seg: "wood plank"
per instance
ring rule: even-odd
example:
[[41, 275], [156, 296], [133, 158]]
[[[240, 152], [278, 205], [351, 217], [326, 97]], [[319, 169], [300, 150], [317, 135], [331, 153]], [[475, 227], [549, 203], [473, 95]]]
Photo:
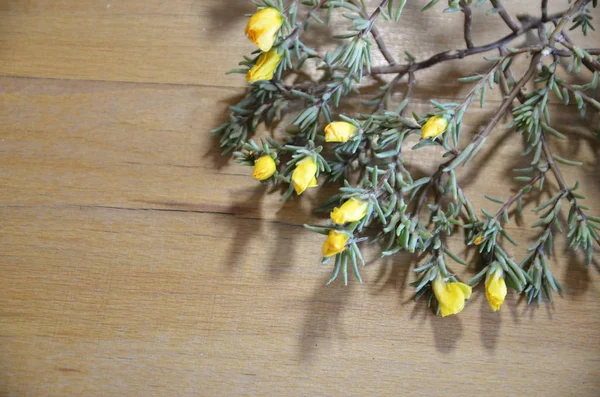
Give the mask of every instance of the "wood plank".
[[[224, 72], [235, 67], [244, 54], [249, 54], [255, 47], [242, 36], [246, 20], [243, 15], [254, 10], [249, 2], [213, 0], [209, 1], [181, 0], [167, 2], [160, 0], [116, 2], [92, 0], [68, 1], [29, 0], [25, 1], [10, 0], [0, 3], [0, 51], [2, 58], [0, 65], [0, 76], [17, 76], [205, 85], [244, 86], [246, 82], [239, 75], [225, 76]], [[421, 15], [418, 10], [423, 5], [409, 1], [405, 11], [406, 18], [399, 27], [387, 22], [383, 24], [389, 49], [402, 62], [405, 49], [421, 60], [437, 52], [463, 46], [462, 35], [447, 32], [462, 32], [462, 17], [458, 14], [445, 14], [435, 11]], [[499, 34], [511, 33], [497, 16], [485, 17], [486, 7], [480, 7], [474, 12], [473, 37], [478, 45], [496, 40]], [[455, 84], [452, 77], [463, 75], [458, 64], [445, 70], [448, 75], [446, 86]], [[321, 42], [323, 34], [332, 33], [320, 27], [308, 36], [308, 42]], [[332, 24], [333, 32], [343, 33], [348, 25], [347, 21], [336, 19]], [[521, 12], [537, 12], [538, 4], [526, 3], [519, 6]], [[483, 65], [482, 56], [475, 56], [468, 62], [472, 65]], [[424, 72], [422, 82], [432, 84], [432, 73]], [[550, 1], [551, 10], [561, 9], [565, 5], [556, 1]], [[383, 64], [383, 58], [377, 54], [376, 63]], [[424, 30], [432, 34], [423, 35]], [[517, 6], [508, 4], [509, 9]]]
[[[225, 108], [243, 95], [244, 78], [222, 74], [254, 48], [243, 36], [244, 14], [253, 10], [249, 2], [226, 0], [130, 0], [126, 2], [87, 0], [7, 0], [0, 2], [0, 80], [0, 354], [0, 396], [125, 395], [129, 396], [268, 395], [501, 395], [594, 396], [599, 387], [600, 276], [596, 268], [583, 269], [580, 258], [567, 251], [563, 237], [557, 241], [552, 268], [567, 291], [551, 305], [528, 307], [512, 291], [500, 313], [491, 313], [480, 288], [459, 317], [435, 318], [422, 302], [412, 302], [412, 256], [402, 255], [380, 261], [374, 248], [366, 248], [367, 266], [361, 271], [366, 284], [326, 285], [332, 267], [319, 264], [322, 237], [301, 227], [305, 223], [324, 224], [327, 220], [311, 215], [312, 208], [336, 189], [318, 189], [284, 203], [251, 178], [249, 169], [222, 159], [208, 131], [225, 119]], [[497, 209], [482, 194], [506, 198], [515, 185], [509, 171], [522, 149], [519, 138], [500, 124], [473, 165], [459, 174], [476, 208]], [[421, 58], [461, 44], [461, 15], [436, 12], [404, 19], [400, 26], [382, 25], [391, 50], [400, 60], [405, 49]], [[574, 117], [576, 110], [552, 104], [552, 117], [558, 128], [572, 137], [569, 142], [551, 141], [560, 156], [584, 160], [583, 168], [562, 167], [569, 184], [580, 179], [592, 213], [600, 215], [600, 146]], [[455, 78], [486, 67], [480, 55], [419, 73], [414, 107], [420, 112], [428, 111], [430, 98], [455, 101], [469, 91], [469, 85], [456, 86]], [[479, 45], [508, 32], [497, 16], [484, 17], [489, 4], [475, 11], [474, 39]], [[441, 154], [437, 149], [406, 153], [407, 163], [423, 174], [432, 171]], [[510, 251], [520, 259], [536, 232], [512, 223], [508, 228], [521, 245]], [[474, 107], [466, 119], [465, 138], [476, 133], [491, 111]], [[409, 2], [404, 15], [416, 15], [423, 2]], [[452, 266], [458, 274], [467, 278], [474, 269]], [[526, 211], [521, 226], [533, 224], [536, 216]], [[511, 12], [524, 7], [513, 0], [503, 2]], [[550, 1], [551, 12], [564, 8], [564, 1]], [[598, 35], [590, 35], [585, 42], [598, 47]], [[326, 31], [315, 29], [309, 38], [316, 41]], [[487, 103], [496, 105], [501, 97], [492, 92]], [[347, 25], [335, 21], [331, 29], [342, 32]], [[472, 263], [474, 253], [457, 251]], [[449, 243], [461, 248], [459, 233]], [[525, 4], [536, 12], [538, 2]], [[373, 91], [365, 86], [361, 99]]]
[[[237, 197], [260, 186], [249, 177], [251, 170], [220, 157], [218, 148], [208, 131], [223, 120], [227, 103], [239, 95], [240, 91], [206, 87], [190, 87], [90, 82], [40, 80], [5, 78], [0, 81], [5, 112], [0, 128], [3, 144], [0, 150], [3, 165], [0, 182], [11, 189], [0, 190], [0, 199], [7, 205], [98, 205], [137, 208], [157, 208], [238, 213], [265, 219], [276, 219], [284, 214], [286, 221], [304, 224], [313, 207], [334, 190], [314, 191], [284, 204], [279, 201], [280, 193], [265, 195], [261, 192], [241, 201]], [[521, 165], [521, 145], [499, 144], [499, 139], [515, 139], [514, 133], [505, 133], [500, 126], [471, 169], [459, 172], [459, 176], [469, 182], [467, 188], [475, 205], [495, 208], [479, 193], [484, 191], [493, 196], [507, 197], [506, 187], [511, 185], [510, 170], [514, 161]], [[578, 179], [582, 179], [584, 194], [591, 198], [599, 193], [600, 186], [595, 183], [597, 165], [594, 161], [599, 149], [581, 126], [560, 124], [560, 120], [570, 120], [573, 112], [557, 114], [557, 128], [583, 138], [557, 146], [559, 154], [567, 158], [578, 157], [587, 164], [582, 168], [564, 167], [565, 177], [572, 184]], [[441, 160], [439, 149], [426, 150], [417, 152], [407, 151], [406, 157], [413, 170], [425, 173], [436, 168], [431, 156]], [[472, 135], [489, 116], [489, 111], [475, 107], [465, 121], [465, 126]], [[593, 211], [600, 212], [600, 202], [587, 200]], [[504, 181], [504, 184], [490, 183], [491, 179]], [[524, 220], [533, 223], [535, 218], [531, 215]], [[419, 111], [425, 111], [424, 105], [419, 105]], [[279, 208], [290, 209], [280, 214]], [[555, 109], [564, 111], [562, 106]]]
[[[565, 395], [592, 395], [597, 386], [599, 346], [595, 341], [599, 324], [598, 278], [570, 289], [551, 311], [517, 306], [512, 293], [506, 308], [498, 314], [489, 313], [484, 297], [479, 293], [460, 316], [442, 319], [432, 316], [423, 304], [411, 303], [409, 291], [397, 289], [410, 278], [407, 267], [375, 264], [365, 271], [368, 283], [345, 288], [339, 284], [322, 286], [327, 276], [314, 260], [313, 250], [320, 240], [319, 236], [301, 233], [298, 227], [211, 214], [89, 208], [2, 207], [3, 249], [0, 255], [3, 276], [0, 281], [1, 317], [0, 372], [3, 377], [1, 392], [51, 396], [78, 394], [97, 396], [110, 394], [157, 395], [167, 392], [179, 395], [218, 394], [336, 394], [345, 389], [348, 395], [386, 394], [400, 387], [407, 393], [432, 394], [450, 388], [467, 395], [479, 395], [490, 388], [508, 384], [513, 391], [530, 389]], [[358, 374], [345, 380], [343, 374]]]
[[[116, 2], [111, 4], [105, 1], [63, 2], [28, 1], [24, 4], [20, 2], [9, 2], [0, 13], [3, 22], [0, 26], [0, 50], [3, 55], [0, 70], [0, 75], [127, 81], [158, 82], [184, 84], [218, 84], [241, 85], [242, 79], [223, 76], [226, 70], [236, 67], [240, 54], [251, 51], [252, 43], [242, 40], [245, 21], [243, 14], [251, 10], [248, 4], [239, 1], [215, 2], [188, 1], [184, 2]], [[224, 13], [230, 12], [237, 17], [224, 21]], [[238, 35], [223, 34], [231, 31], [238, 31]]]
[[[208, 385], [208, 392], [263, 394], [269, 391], [290, 394], [302, 394], [309, 378], [315, 394], [333, 394], [342, 386], [326, 381], [337, 374], [362, 372], [362, 380], [351, 385], [357, 396], [374, 389], [382, 393], [400, 383], [413, 392], [424, 386], [428, 393], [473, 379], [460, 389], [473, 396], [495, 383], [486, 376], [493, 370], [505, 373], [514, 389], [536, 386], [540, 390], [565, 390], [564, 369], [581, 374], [582, 384], [567, 383], [582, 396], [598, 385], [594, 362], [600, 352], [593, 340], [598, 328], [599, 284], [598, 274], [582, 270], [572, 256], [559, 248], [556, 261], [557, 275], [568, 291], [550, 312], [517, 304], [513, 294], [499, 317], [489, 313], [481, 293], [458, 319], [433, 318], [423, 305], [410, 302], [408, 258], [404, 256], [388, 262], [374, 261], [363, 273], [367, 285], [323, 286], [331, 270], [318, 264], [321, 238], [299, 226], [309, 219], [310, 200], [291, 201], [282, 206], [275, 195], [262, 198], [263, 191], [248, 175], [248, 169], [231, 164], [218, 170], [208, 155], [214, 145], [204, 127], [215, 124], [225, 100], [236, 91], [211, 88], [25, 79], [2, 79], [4, 111], [0, 134], [3, 140], [0, 163], [2, 215], [2, 301], [10, 302], [2, 311], [2, 372], [9, 375], [6, 390], [26, 392], [31, 395], [110, 394], [120, 388], [139, 395], [175, 387], [178, 395], [195, 395], [199, 384]], [[486, 191], [505, 197], [506, 185], [494, 186], [490, 175], [507, 177], [504, 161], [490, 142], [489, 163], [468, 188], [474, 193]], [[567, 170], [569, 179], [585, 176], [588, 194], [597, 194], [593, 168]], [[452, 368], [453, 375], [423, 385], [418, 375], [424, 370], [445, 373]], [[538, 346], [540, 338], [561, 357], [560, 364]], [[583, 140], [580, 150], [584, 156], [594, 156]], [[474, 203], [491, 208], [481, 196], [474, 194]], [[513, 229], [518, 239], [532, 236]], [[412, 158], [430, 168], [427, 160]], [[462, 362], [460, 370], [453, 367], [452, 362]], [[42, 382], [31, 380], [43, 373]], [[597, 200], [589, 203], [597, 211]], [[507, 153], [519, 152], [509, 146]]]

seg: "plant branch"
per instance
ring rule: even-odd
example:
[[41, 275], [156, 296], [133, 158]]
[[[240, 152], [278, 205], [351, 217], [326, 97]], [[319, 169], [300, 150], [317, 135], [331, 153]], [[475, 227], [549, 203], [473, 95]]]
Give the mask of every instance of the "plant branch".
[[295, 28], [282, 42], [284, 46], [293, 41], [297, 39], [301, 33], [305, 30], [308, 25], [308, 22], [311, 18], [314, 13], [325, 4], [329, 0], [321, 0], [316, 4], [307, 12], [305, 17], [303, 23], [298, 24]]
[[[532, 59], [528, 70], [513, 88], [497, 110], [488, 124], [482, 132], [474, 136], [470, 144], [474, 144], [475, 147], [488, 136], [493, 130], [496, 125], [503, 115], [509, 108], [514, 100], [528, 81], [532, 78], [535, 72], [537, 63], [541, 57], [541, 52], [537, 52]], [[456, 151], [450, 159], [440, 165], [436, 171], [431, 177], [430, 181], [422, 189], [414, 211], [412, 216], [417, 216], [419, 213], [426, 199], [429, 188], [433, 184], [439, 179], [444, 172], [444, 169], [454, 161], [462, 152], [462, 151]]]
[[430, 181], [423, 187], [418, 199], [418, 200], [411, 217], [419, 216], [421, 209], [427, 198], [427, 194], [431, 186], [438, 183], [438, 181], [443, 173], [444, 168], [448, 166], [454, 159], [456, 157], [452, 157], [447, 161], [439, 165], [438, 169], [435, 172], [430, 178]]
[[389, 51], [379, 31], [375, 25], [371, 29], [371, 33], [380, 51], [388, 63], [392, 66], [398, 64], [394, 58]]
[[556, 83], [561, 86], [566, 88], [569, 91], [575, 94], [575, 93], [579, 95], [585, 101], [594, 107], [598, 111], [600, 111], [600, 103], [582, 91], [575, 88], [571, 85], [565, 82], [556, 80]]
[[[514, 20], [506, 10], [502, 4], [499, 0], [490, 0], [493, 6], [498, 12], [498, 13], [504, 21], [507, 26], [515, 33], [519, 32], [521, 28], [520, 24]], [[546, 20], [543, 18], [542, 16], [542, 20]]]
[[403, 100], [407, 100], [407, 103], [401, 111], [399, 116], [404, 116], [408, 108], [408, 103], [411, 99], [416, 81], [414, 72], [409, 72], [407, 91], [406, 92]]
[[[380, 51], [390, 66], [391, 65], [396, 65], [397, 63], [393, 56], [389, 51], [377, 27], [372, 24], [371, 29], [371, 34], [377, 45]], [[356, 0], [350, 0], [350, 3], [356, 6], [360, 11], [361, 16], [365, 19], [370, 19], [370, 18], [365, 11]], [[381, 4], [376, 11], [378, 14], [382, 5]]]
[[374, 24], [375, 21], [379, 15], [381, 11], [381, 9], [385, 7], [389, 1], [390, 0], [382, 0], [380, 4], [376, 9], [370, 16], [368, 19], [368, 24], [366, 28], [359, 32], [358, 37], [360, 38], [372, 31]]
[[550, 147], [544, 134], [541, 138], [541, 140], [546, 158], [547, 158], [549, 166], [553, 173], [561, 189], [569, 189], [555, 161]]
[[513, 101], [518, 95], [526, 84], [533, 76], [536, 70], [536, 66], [542, 55], [542, 52], [538, 52], [533, 56], [528, 69], [526, 72], [513, 88], [509, 94], [504, 100], [499, 108], [495, 112], [485, 129], [473, 139], [473, 142], [476, 146], [490, 134], [501, 118], [511, 105]]
[[542, 0], [541, 3], [542, 20], [545, 21], [547, 21], [548, 15], [547, 4], [548, 6], [548, 0]]
[[540, 180], [544, 173], [539, 172], [535, 177], [520, 189], [511, 197], [508, 199], [498, 211], [495, 218], [499, 222], [502, 217], [504, 212], [510, 209], [511, 206], [528, 191], [532, 187]]
[[[588, 218], [581, 207], [577, 202], [577, 198], [567, 184], [563, 177], [559, 167], [556, 163], [552, 151], [545, 135], [545, 132], [541, 131], [541, 142], [543, 146], [544, 153], [551, 171], [552, 171], [561, 190], [566, 192], [566, 197], [575, 209], [580, 218], [579, 222], [583, 222], [587, 224]], [[593, 236], [593, 237], [597, 244], [600, 245], [600, 240], [597, 235]]]
[[[505, 70], [501, 70], [499, 74], [499, 84], [502, 94], [503, 97], [509, 94], [510, 92], [510, 88], [508, 79], [508, 75], [509, 69]], [[501, 56], [506, 56], [506, 52], [504, 48], [499, 48], [499, 52]], [[512, 111], [512, 103], [510, 107], [509, 105], [509, 111]], [[511, 79], [511, 83], [515, 84], [514, 83], [514, 79]], [[518, 96], [524, 94], [520, 93], [522, 94], [517, 94]]]
[[465, 0], [461, 0], [460, 3], [461, 8], [464, 15], [464, 38], [466, 45], [468, 49], [474, 47], [472, 39], [471, 31], [472, 17], [472, 13], [471, 8], [467, 5]]
[[[573, 51], [567, 50], [563, 50], [555, 49], [553, 53], [559, 56], [563, 57], [567, 57], [571, 56], [572, 52]], [[590, 54], [591, 55], [596, 55], [594, 56], [600, 55], [600, 48], [584, 48], [583, 50]], [[563, 35], [564, 37], [564, 33], [563, 31]], [[586, 61], [585, 58], [584, 61]]]
[[556, 25], [554, 30], [548, 39], [550, 46], [554, 47], [555, 40], [557, 40], [559, 34], [563, 29], [567, 23], [579, 9], [589, 2], [591, 0], [576, 0], [572, 5], [567, 11], [561, 18], [560, 20]]
[[[592, 58], [592, 59], [583, 58], [582, 61], [587, 68], [592, 72], [596, 71], [600, 71], [600, 62]], [[574, 45], [568, 40], [563, 31], [562, 36], [563, 37], [559, 37], [555, 40], [557, 41], [573, 53], [576, 51]]]
[[[554, 175], [557, 182], [561, 190], [567, 191], [568, 193], [567, 198], [576, 200], [566, 182], [563, 177], [561, 172], [554, 158], [552, 151], [545, 135], [545, 132], [541, 131], [541, 138], [540, 138], [545, 156], [547, 160], [550, 169]], [[581, 210], [577, 207], [581, 215], [585, 217]]]
[[[560, 56], [570, 56], [574, 53], [573, 43], [568, 34], [563, 30], [560, 35], [563, 40], [559, 41], [566, 47], [571, 51], [562, 51], [554, 47], [554, 53]], [[594, 65], [589, 59], [583, 58], [582, 62], [586, 67], [589, 70], [593, 73], [597, 69], [597, 65]], [[598, 52], [598, 49], [592, 49], [584, 49], [591, 55], [600, 55], [600, 52]], [[563, 43], [566, 41], [567, 45]], [[566, 46], [571, 45], [570, 48]], [[559, 22], [555, 22], [555, 26], [556, 24]]]
[[393, 93], [394, 89], [400, 80], [406, 73], [399, 73], [388, 83], [386, 88], [379, 101], [375, 107], [374, 110], [375, 113], [385, 108], [388, 100]]
[[[483, 45], [465, 49], [444, 51], [434, 55], [424, 61], [406, 64], [400, 64], [392, 66], [375, 67], [371, 68], [371, 74], [378, 74], [401, 73], [411, 71], [413, 72], [433, 66], [439, 63], [451, 60], [464, 58], [473, 55], [490, 51], [505, 46], [513, 40], [523, 34], [531, 30], [539, 28], [544, 22], [540, 19], [532, 19], [526, 24], [524, 24], [519, 32], [514, 32], [494, 42]], [[565, 11], [560, 13], [550, 16], [551, 20], [562, 18], [568, 11]]]
[[[514, 86], [516, 80], [515, 79], [512, 73], [510, 68], [507, 68], [500, 74], [505, 77], [505, 81], [508, 83], [512, 84]], [[517, 93], [517, 98], [521, 103], [525, 102], [526, 98], [525, 94], [521, 91]], [[502, 47], [500, 48], [500, 52], [503, 56], [506, 52], [506, 49]], [[506, 92], [509, 93], [509, 88], [508, 90], [509, 85], [507, 83], [507, 88]]]

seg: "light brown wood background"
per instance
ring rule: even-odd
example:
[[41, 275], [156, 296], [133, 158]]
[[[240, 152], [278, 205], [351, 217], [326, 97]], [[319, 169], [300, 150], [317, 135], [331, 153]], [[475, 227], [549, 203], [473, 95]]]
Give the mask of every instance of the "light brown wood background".
[[[310, 215], [310, 208], [328, 194], [316, 191], [283, 204], [250, 178], [250, 170], [220, 158], [208, 131], [225, 120], [225, 107], [241, 96], [246, 84], [241, 76], [223, 74], [254, 48], [243, 36], [244, 14], [254, 10], [248, 1], [220, 0], [1, 0], [0, 11], [0, 396], [398, 395], [537, 396], [597, 396], [600, 384], [600, 280], [597, 269], [583, 269], [579, 258], [565, 250], [562, 238], [551, 266], [567, 290], [554, 304], [529, 307], [511, 292], [500, 313], [490, 313], [480, 288], [461, 315], [442, 319], [411, 299], [411, 257], [400, 256], [384, 261], [372, 257], [363, 273], [365, 284], [323, 286], [332, 269], [319, 265], [321, 237], [302, 228], [304, 222], [325, 222]], [[422, 17], [416, 12], [426, 1], [409, 1], [403, 26], [382, 25], [389, 47], [400, 60], [407, 49], [420, 59], [441, 50], [462, 46], [460, 14], [441, 14], [441, 6]], [[521, 147], [520, 140], [500, 126], [471, 171], [461, 175], [476, 206], [494, 210], [496, 206], [482, 198], [484, 193], [507, 198], [513, 186], [509, 173]], [[593, 213], [600, 214], [599, 146], [563, 106], [553, 105], [553, 115], [572, 138], [569, 143], [555, 146], [558, 153], [587, 161], [582, 169], [563, 168], [568, 182], [581, 181]], [[481, 55], [419, 73], [416, 108], [425, 112], [427, 99], [458, 100], [469, 88], [456, 86], [454, 78], [482, 68]], [[484, 17], [488, 5], [475, 13], [474, 40], [480, 45], [508, 32], [497, 16]], [[511, 223], [510, 230], [522, 243], [513, 253], [519, 259], [536, 234]], [[437, 156], [412, 156], [413, 165], [432, 168]], [[474, 110], [467, 127], [473, 131], [490, 110]], [[587, 38], [587, 46], [600, 46], [597, 33]], [[564, 8], [566, 1], [551, 1], [552, 11]], [[531, 12], [537, 12], [538, 2], [523, 2]], [[514, 15], [519, 1], [504, 2]], [[531, 224], [535, 217], [527, 215], [522, 224]], [[466, 277], [471, 273], [454, 267]]]

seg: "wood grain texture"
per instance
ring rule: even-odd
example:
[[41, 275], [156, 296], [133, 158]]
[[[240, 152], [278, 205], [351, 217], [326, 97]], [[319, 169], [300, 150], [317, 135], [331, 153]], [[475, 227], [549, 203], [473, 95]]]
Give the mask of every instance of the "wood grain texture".
[[[370, 251], [364, 284], [324, 286], [331, 268], [319, 265], [321, 236], [306, 231], [301, 224], [324, 222], [310, 214], [311, 208], [333, 190], [315, 191], [284, 203], [250, 178], [248, 169], [221, 159], [208, 131], [224, 120], [225, 108], [244, 92], [241, 77], [222, 74], [253, 48], [243, 37], [244, 13], [253, 11], [249, 2], [212, 0], [132, 1], [7, 0], [0, 3], [0, 392], [0, 396], [327, 395], [482, 395], [597, 396], [600, 385], [600, 278], [596, 269], [582, 269], [580, 258], [566, 251], [563, 239], [557, 245], [553, 268], [567, 291], [550, 306], [527, 307], [512, 293], [500, 313], [491, 313], [480, 289], [460, 316], [434, 317], [423, 304], [411, 302], [409, 256], [399, 256], [383, 261]], [[508, 172], [521, 149], [512, 133], [499, 127], [473, 167], [460, 175], [478, 208], [494, 209], [481, 192], [506, 198], [512, 186]], [[458, 16], [435, 12], [397, 27], [385, 23], [383, 30], [391, 50], [399, 59], [406, 48], [420, 58], [461, 44]], [[574, 137], [567, 143], [553, 145], [563, 157], [578, 156], [587, 163], [581, 169], [563, 167], [567, 181], [581, 180], [592, 212], [600, 215], [600, 148], [572, 118], [573, 110], [552, 104], [552, 117]], [[428, 98], [458, 99], [469, 87], [456, 87], [451, 78], [483, 66], [481, 56], [424, 71], [417, 86], [417, 109], [426, 109]], [[475, 44], [484, 43], [508, 31], [499, 19], [475, 11]], [[519, 259], [535, 233], [512, 224], [511, 233], [524, 243], [512, 253]], [[409, 159], [415, 166], [430, 170], [441, 153], [432, 151]], [[474, 110], [465, 123], [473, 132], [490, 114], [490, 109]], [[408, 4], [406, 13], [415, 13], [423, 1]], [[597, 34], [586, 39], [590, 46], [600, 46]], [[550, 1], [551, 11], [563, 8], [562, 1]], [[517, 10], [517, 2], [505, 1], [507, 9]], [[522, 224], [531, 224], [534, 217], [527, 213]], [[430, 33], [413, 40], [424, 27]], [[470, 270], [455, 268], [466, 276]]]

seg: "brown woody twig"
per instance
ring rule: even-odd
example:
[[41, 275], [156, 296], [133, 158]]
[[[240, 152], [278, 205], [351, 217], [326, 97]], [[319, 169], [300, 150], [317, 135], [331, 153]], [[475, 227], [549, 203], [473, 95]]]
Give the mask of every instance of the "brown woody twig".
[[499, 0], [490, 0], [493, 6], [498, 12], [498, 13], [504, 21], [507, 26], [515, 33], [520, 31], [521, 27], [519, 23], [514, 20], [506, 10], [502, 4]]
[[472, 39], [471, 30], [472, 16], [472, 12], [465, 0], [461, 0], [460, 3], [461, 8], [464, 15], [464, 37], [467, 48], [471, 48], [475, 46], [474, 45]]
[[[416, 71], [430, 67], [442, 62], [457, 59], [461, 59], [473, 55], [490, 51], [505, 46], [516, 38], [527, 32], [537, 28], [544, 23], [541, 19], [532, 19], [522, 26], [521, 30], [512, 33], [494, 42], [483, 45], [465, 49], [444, 51], [434, 55], [424, 61], [407, 64], [400, 64], [392, 66], [375, 67], [371, 68], [371, 74], [404, 73], [410, 71]], [[569, 12], [568, 10], [548, 17], [552, 20], [561, 18]]]

